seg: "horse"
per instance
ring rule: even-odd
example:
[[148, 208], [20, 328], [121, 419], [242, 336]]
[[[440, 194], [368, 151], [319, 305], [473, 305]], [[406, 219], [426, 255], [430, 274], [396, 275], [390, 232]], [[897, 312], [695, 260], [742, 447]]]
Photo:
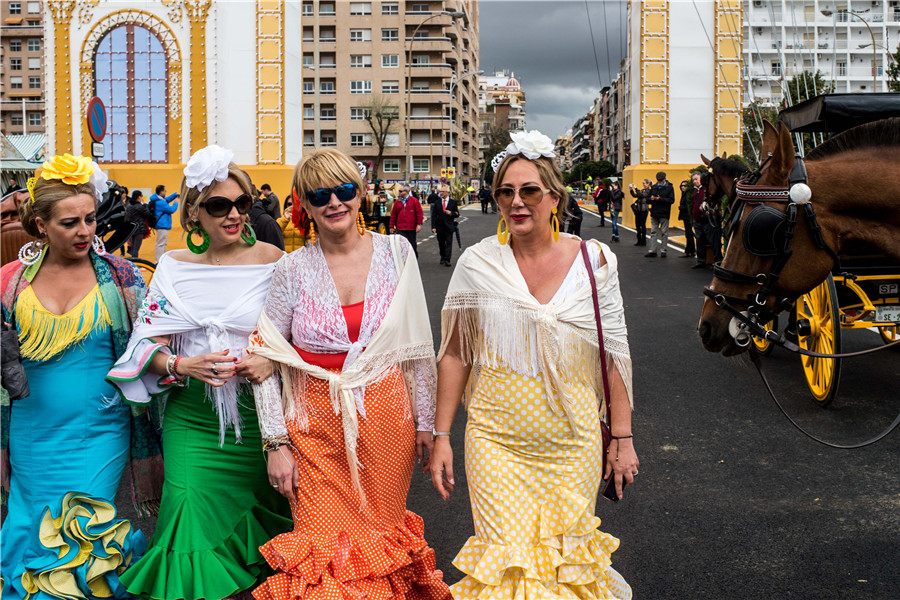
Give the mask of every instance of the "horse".
[[[749, 195], [732, 206], [727, 252], [707, 289], [697, 331], [706, 350], [730, 356], [746, 351], [747, 345], [740, 345], [728, 330], [735, 314], [725, 309], [758, 310], [758, 322], [762, 323], [823, 282], [836, 265], [838, 253], [859, 251], [882, 254], [900, 263], [900, 180], [896, 176], [900, 158], [900, 117], [871, 122], [849, 129], [818, 146], [803, 159], [810, 195], [797, 192], [796, 201], [788, 199], [788, 184], [795, 166], [795, 153], [789, 130], [782, 122], [777, 128], [765, 121], [761, 155], [764, 159], [755, 186], [736, 185], [739, 199], [742, 191]], [[782, 252], [748, 251], [766, 245], [780, 248]], [[797, 217], [791, 231], [787, 232], [791, 213]]]
[[707, 192], [708, 197], [712, 199], [718, 199], [725, 195], [728, 199], [728, 206], [733, 206], [736, 195], [736, 182], [750, 170], [741, 163], [726, 159], [727, 153], [723, 153], [722, 157], [715, 157], [711, 160], [701, 154], [701, 160], [709, 169]]

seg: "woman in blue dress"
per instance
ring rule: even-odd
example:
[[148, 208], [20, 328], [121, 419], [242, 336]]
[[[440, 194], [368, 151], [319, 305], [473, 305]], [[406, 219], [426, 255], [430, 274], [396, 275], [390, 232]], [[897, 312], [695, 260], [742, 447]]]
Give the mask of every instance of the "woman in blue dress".
[[143, 509], [151, 509], [158, 497], [153, 480], [162, 465], [147, 414], [133, 414], [103, 378], [124, 348], [146, 288], [141, 275], [129, 261], [107, 254], [95, 234], [98, 192], [107, 188], [104, 174], [89, 158], [64, 155], [45, 163], [40, 178], [29, 182], [31, 198], [20, 207], [22, 225], [39, 240], [23, 247], [18, 259], [1, 269], [3, 319], [17, 330], [22, 364], [28, 377], [29, 394], [3, 406], [3, 466], [9, 475], [8, 517], [3, 525], [0, 547], [4, 598], [123, 598], [127, 595], [117, 576], [140, 557], [146, 545], [142, 532], [134, 531], [128, 520], [117, 518], [113, 502], [123, 469], [130, 457], [136, 482], [135, 498]]

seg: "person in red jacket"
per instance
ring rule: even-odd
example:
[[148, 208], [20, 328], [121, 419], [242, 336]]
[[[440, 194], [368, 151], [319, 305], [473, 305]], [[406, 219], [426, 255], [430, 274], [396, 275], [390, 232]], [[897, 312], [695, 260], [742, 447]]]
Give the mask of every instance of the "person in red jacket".
[[390, 218], [390, 227], [391, 231], [404, 237], [409, 241], [418, 258], [418, 252], [416, 238], [417, 234], [421, 229], [424, 218], [423, 212], [419, 200], [410, 194], [410, 187], [404, 183], [397, 199], [393, 205]]

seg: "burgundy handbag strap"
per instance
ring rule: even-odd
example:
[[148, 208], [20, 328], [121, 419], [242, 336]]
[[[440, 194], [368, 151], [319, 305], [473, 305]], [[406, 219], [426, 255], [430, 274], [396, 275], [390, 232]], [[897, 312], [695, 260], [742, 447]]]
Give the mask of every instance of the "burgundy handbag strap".
[[586, 241], [581, 241], [581, 252], [587, 271], [592, 293], [593, 307], [597, 329], [598, 337], [598, 343], [603, 382], [604, 400], [606, 408], [607, 422], [611, 428], [610, 390], [609, 386], [605, 350], [599, 306], [597, 287], [593, 269], [589, 257]]

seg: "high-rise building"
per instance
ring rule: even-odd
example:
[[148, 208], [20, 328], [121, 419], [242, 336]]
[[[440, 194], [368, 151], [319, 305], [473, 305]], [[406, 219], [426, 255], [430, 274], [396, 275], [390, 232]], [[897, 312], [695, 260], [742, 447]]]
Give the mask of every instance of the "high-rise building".
[[443, 167], [455, 166], [457, 177], [475, 177], [478, 169], [478, 102], [477, 98], [478, 56], [478, 4], [475, 0], [349, 2], [330, 0], [304, 0], [302, 6], [302, 74], [303, 147], [335, 146], [362, 161], [371, 163], [374, 176], [387, 180], [408, 179], [414, 181], [438, 178]]
[[44, 107], [44, 34], [42, 24], [43, 2], [36, 0], [0, 1], [0, 54], [2, 61], [0, 72], [0, 125], [4, 134], [43, 133], [45, 129]]
[[[787, 95], [785, 82], [804, 71], [821, 72], [826, 82], [833, 80], [836, 92], [855, 92], [888, 91], [887, 71], [900, 39], [900, 0], [744, 0], [743, 5], [743, 19], [744, 105], [754, 101], [778, 104]], [[810, 97], [820, 90], [808, 90]]]
[[486, 155], [498, 137], [512, 132], [525, 130], [525, 92], [512, 71], [501, 70], [479, 78], [478, 89], [479, 118], [481, 129], [479, 140], [480, 163], [488, 166], [493, 157]]

